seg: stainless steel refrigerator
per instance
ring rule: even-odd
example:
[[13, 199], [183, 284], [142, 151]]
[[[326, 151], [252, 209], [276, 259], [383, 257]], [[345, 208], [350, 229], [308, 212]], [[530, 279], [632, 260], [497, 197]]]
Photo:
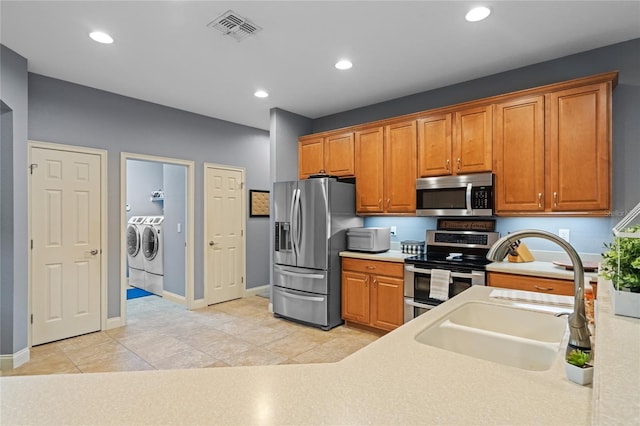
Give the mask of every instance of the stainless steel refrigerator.
[[274, 227], [273, 282], [272, 302], [274, 315], [320, 327], [327, 330], [341, 324], [341, 273], [339, 252], [346, 249], [346, 232], [348, 228], [362, 226], [362, 219], [355, 215], [355, 185], [338, 181], [333, 178], [316, 178], [306, 180], [274, 183], [273, 196], [275, 222]]

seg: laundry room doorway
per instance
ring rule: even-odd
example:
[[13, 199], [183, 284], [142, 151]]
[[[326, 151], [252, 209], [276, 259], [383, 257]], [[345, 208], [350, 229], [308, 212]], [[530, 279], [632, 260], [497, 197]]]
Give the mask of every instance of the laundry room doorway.
[[122, 247], [121, 268], [121, 310], [123, 319], [126, 319], [127, 291], [145, 292], [157, 295], [167, 300], [184, 306], [190, 309], [194, 303], [193, 250], [194, 230], [194, 163], [190, 161], [130, 153], [121, 153], [121, 203], [122, 207], [121, 224]]

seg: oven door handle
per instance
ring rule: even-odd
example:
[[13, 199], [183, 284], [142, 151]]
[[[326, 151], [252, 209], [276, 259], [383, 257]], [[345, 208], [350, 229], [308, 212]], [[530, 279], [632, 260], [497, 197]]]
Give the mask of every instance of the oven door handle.
[[413, 298], [405, 297], [404, 300], [405, 304], [409, 306], [421, 308], [429, 310], [434, 308], [436, 306], [420, 303], [415, 301]]
[[[451, 277], [460, 278], [466, 278], [481, 277], [485, 274], [480, 271], [474, 271], [471, 273], [465, 273], [451, 272]], [[405, 267], [405, 271], [409, 272], [425, 274], [430, 275], [432, 270], [418, 268], [408, 265]]]

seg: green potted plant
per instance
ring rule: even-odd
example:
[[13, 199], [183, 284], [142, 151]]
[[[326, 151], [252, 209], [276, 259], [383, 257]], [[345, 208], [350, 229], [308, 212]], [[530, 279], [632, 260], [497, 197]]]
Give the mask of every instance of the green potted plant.
[[601, 270], [601, 275], [607, 279], [611, 280], [612, 286], [611, 296], [614, 314], [640, 318], [640, 224], [625, 229], [617, 235], [613, 242], [604, 246], [608, 249], [602, 254], [603, 258]]
[[582, 385], [586, 385], [591, 383], [593, 378], [593, 366], [589, 364], [591, 357], [590, 353], [577, 349], [572, 349], [567, 355], [565, 365], [565, 371], [568, 379], [573, 382]]

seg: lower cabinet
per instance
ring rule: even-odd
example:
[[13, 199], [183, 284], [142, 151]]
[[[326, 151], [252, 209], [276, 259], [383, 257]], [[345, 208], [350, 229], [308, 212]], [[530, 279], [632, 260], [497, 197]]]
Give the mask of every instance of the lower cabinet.
[[392, 330], [403, 324], [403, 263], [347, 258], [342, 258], [342, 318], [347, 321], [361, 324], [383, 330]]
[[[569, 280], [557, 279], [522, 275], [496, 272], [488, 272], [487, 285], [494, 287], [508, 288], [512, 289], [530, 291], [570, 296], [574, 296], [574, 280]], [[597, 285], [592, 283], [594, 297], [597, 297]]]

